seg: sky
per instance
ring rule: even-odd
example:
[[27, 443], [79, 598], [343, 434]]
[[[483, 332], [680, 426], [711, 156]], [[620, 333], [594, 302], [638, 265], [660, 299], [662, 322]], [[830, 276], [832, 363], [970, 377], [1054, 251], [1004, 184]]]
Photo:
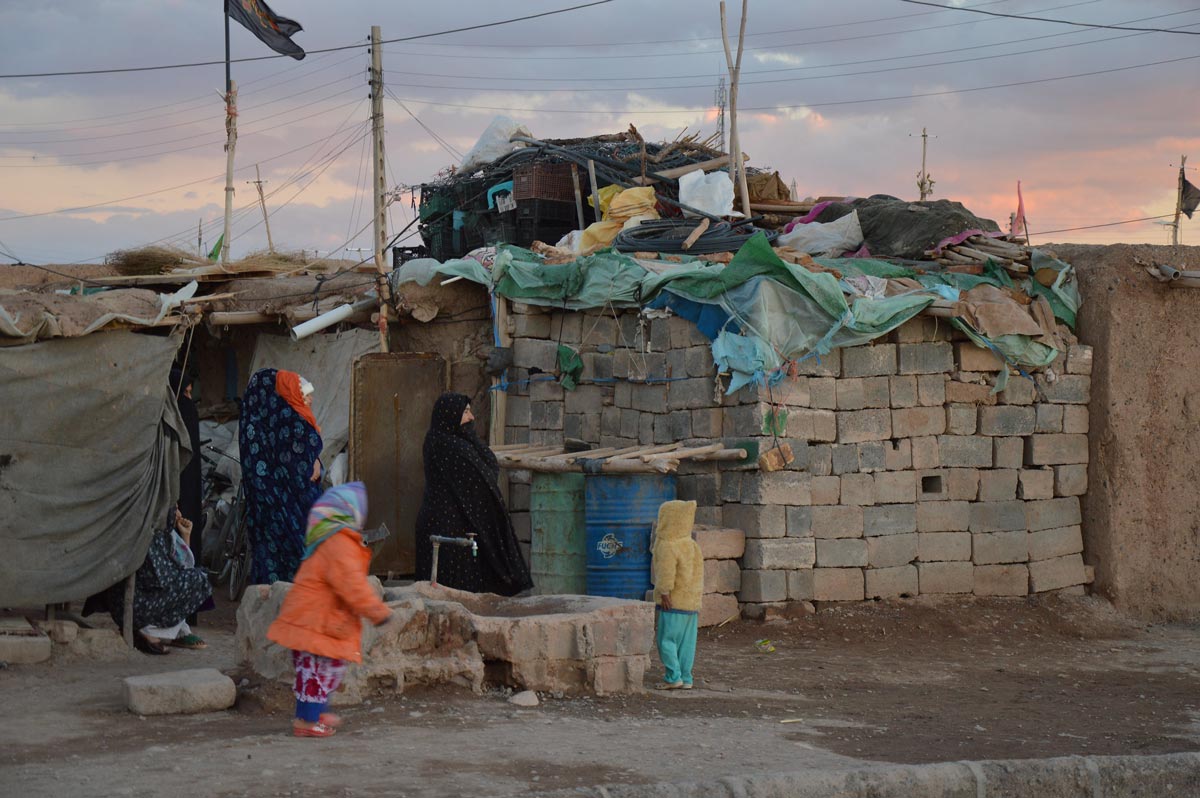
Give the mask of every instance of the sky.
[[[1016, 206], [1019, 179], [1033, 242], [1169, 243], [1180, 155], [1191, 154], [1200, 167], [1200, 121], [1195, 112], [1199, 37], [1177, 33], [1099, 29], [989, 16], [892, 0], [750, 0], [738, 111], [742, 145], [753, 166], [775, 169], [804, 196], [888, 194], [916, 199], [924, 127], [934, 199], [948, 198], [1004, 225]], [[37, 3], [0, 2], [0, 262], [63, 263], [97, 261], [113, 251], [161, 242], [195, 251], [212, 246], [220, 232], [224, 198], [224, 64], [112, 74], [27, 78], [6, 75], [221, 61], [224, 52], [221, 0], [43, 0]], [[505, 25], [383, 46], [388, 183], [400, 190], [389, 212], [392, 231], [413, 219], [410, 188], [460, 160], [496, 114], [507, 113], [542, 138], [578, 137], [636, 127], [649, 139], [673, 139], [684, 129], [705, 135], [716, 130], [715, 88], [725, 70], [716, 0], [613, 0], [607, 4]], [[275, 248], [364, 257], [372, 239], [366, 47], [232, 64], [240, 95], [232, 253], [235, 259], [268, 246], [253, 180], [260, 170]], [[585, 0], [410, 2], [274, 0], [271, 8], [305, 26], [293, 39], [309, 51], [365, 43], [374, 24], [386, 41], [569, 7]], [[1200, 32], [1200, 4], [1181, 0], [936, 0], [951, 5], [1090, 23]], [[231, 27], [233, 59], [272, 56], [272, 51], [235, 23]], [[1182, 240], [1200, 242], [1200, 221], [1182, 220]], [[1168, 218], [1102, 227], [1091, 226], [1161, 215]]]

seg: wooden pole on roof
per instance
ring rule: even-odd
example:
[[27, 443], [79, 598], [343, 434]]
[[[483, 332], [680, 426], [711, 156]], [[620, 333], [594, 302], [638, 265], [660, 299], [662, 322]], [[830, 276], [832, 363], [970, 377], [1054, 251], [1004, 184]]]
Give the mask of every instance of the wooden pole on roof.
[[729, 164], [730, 176], [739, 192], [743, 213], [748, 217], [752, 215], [746, 173], [740, 157], [741, 149], [737, 116], [737, 105], [740, 71], [743, 52], [749, 0], [742, 0], [742, 7], [736, 59], [732, 56], [728, 34], [725, 2], [720, 3], [721, 30], [725, 55], [730, 77], [729, 107], [730, 145]]
[[388, 333], [388, 307], [391, 293], [385, 264], [387, 241], [387, 200], [386, 167], [384, 148], [383, 83], [381, 36], [380, 26], [371, 26], [371, 51], [370, 90], [373, 149], [374, 259], [377, 275], [377, 289], [379, 300], [378, 326], [380, 337], [380, 352], [389, 352]]
[[229, 81], [229, 87], [226, 96], [226, 118], [227, 140], [224, 148], [227, 154], [224, 220], [221, 244], [221, 261], [223, 265], [229, 263], [231, 224], [234, 191], [233, 182], [234, 163], [237, 134], [237, 99], [238, 91], [236, 81]]
[[1185, 177], [1185, 171], [1187, 156], [1182, 154], [1177, 185], [1177, 201], [1174, 216], [1172, 239], [1173, 246], [1178, 246], [1181, 220], [1182, 205]]

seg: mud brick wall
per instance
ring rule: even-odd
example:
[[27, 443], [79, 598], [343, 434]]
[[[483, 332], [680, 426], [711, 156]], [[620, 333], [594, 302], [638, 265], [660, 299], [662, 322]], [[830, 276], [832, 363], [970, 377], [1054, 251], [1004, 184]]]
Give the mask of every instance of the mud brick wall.
[[[796, 460], [783, 472], [761, 472], [755, 464], [682, 464], [678, 496], [698, 501], [697, 524], [740, 530], [746, 538], [736, 596], [743, 607], [799, 601], [840, 601], [911, 596], [921, 593], [1016, 596], [1061, 589], [1081, 590], [1091, 577], [1084, 564], [1079, 497], [1086, 492], [1091, 349], [1077, 345], [1034, 384], [1013, 374], [1004, 392], [991, 392], [1001, 365], [990, 353], [953, 336], [947, 322], [919, 316], [875, 344], [841, 350], [797, 364], [797, 373], [777, 385], [724, 394], [727, 379], [718, 382], [708, 342], [690, 323], [677, 317], [645, 319], [632, 310], [614, 314], [547, 311], [517, 305], [511, 317], [515, 374], [509, 397], [506, 442], [557, 443], [570, 436], [604, 446], [724, 440], [729, 447], [753, 440], [763, 452], [778, 441], [790, 443]], [[583, 384], [571, 393], [541, 375], [555, 372], [558, 341], [580, 349], [584, 363]], [[512, 509], [519, 535], [528, 543], [528, 473], [511, 472]]]

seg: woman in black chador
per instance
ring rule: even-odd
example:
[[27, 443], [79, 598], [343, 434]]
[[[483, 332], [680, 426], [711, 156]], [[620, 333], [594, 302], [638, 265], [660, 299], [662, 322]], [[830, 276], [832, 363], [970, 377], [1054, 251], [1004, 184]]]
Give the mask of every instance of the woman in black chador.
[[514, 596], [533, 586], [498, 485], [499, 468], [494, 454], [475, 432], [468, 396], [456, 393], [443, 393], [436, 402], [423, 446], [425, 485], [422, 503], [416, 522], [417, 579], [429, 580], [432, 564], [431, 535], [462, 537], [474, 532], [479, 549], [478, 556], [473, 556], [470, 547], [443, 545], [439, 548], [438, 584], [466, 591]]

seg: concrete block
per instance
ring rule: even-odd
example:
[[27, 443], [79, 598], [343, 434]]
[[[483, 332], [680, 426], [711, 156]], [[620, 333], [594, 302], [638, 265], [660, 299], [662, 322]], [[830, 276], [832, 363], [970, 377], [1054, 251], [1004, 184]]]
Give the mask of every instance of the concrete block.
[[1024, 462], [1024, 456], [1025, 442], [1023, 438], [993, 438], [993, 455], [995, 468], [1020, 469]]
[[738, 617], [740, 609], [737, 597], [733, 595], [714, 593], [704, 594], [702, 599], [698, 625], [705, 628], [718, 625], [732, 618]]
[[924, 533], [937, 532], [964, 532], [969, 529], [970, 515], [970, 506], [968, 501], [939, 501], [937, 502], [922, 502], [917, 504], [917, 530]]
[[776, 472], [747, 472], [742, 475], [741, 486], [741, 503], [748, 504], [791, 506], [810, 505], [812, 501], [811, 483], [812, 477], [806, 473], [786, 471]]
[[647, 413], [661, 413], [667, 410], [668, 406], [667, 399], [667, 386], [660, 384], [634, 384], [633, 389], [632, 407], [636, 410]]
[[925, 562], [970, 561], [972, 552], [972, 535], [967, 532], [933, 532], [918, 534], [918, 560]]
[[892, 376], [888, 378], [890, 391], [891, 407], [896, 408], [905, 408], [914, 407], [919, 404], [918, 393], [918, 384], [917, 377], [912, 375]]
[[1054, 473], [1051, 468], [1032, 470], [1020, 470], [1019, 475], [1019, 482], [1018, 497], [1027, 501], [1046, 500], [1054, 497]]
[[786, 532], [785, 508], [780, 505], [725, 504], [722, 508], [722, 524], [727, 527], [742, 530], [747, 538], [775, 538], [784, 537]]
[[678, 499], [686, 501], [696, 501], [700, 507], [713, 507], [720, 504], [719, 478], [717, 472], [707, 472], [709, 473], [682, 474], [677, 477], [678, 483]]
[[918, 470], [935, 469], [941, 466], [940, 452], [936, 436], [925, 437], [913, 438], [911, 442], [912, 462], [912, 468]]
[[880, 409], [875, 410], [843, 411], [836, 414], [837, 435], [836, 440], [841, 443], [855, 443], [888, 439], [892, 437], [891, 422], [891, 411]]
[[671, 345], [673, 349], [681, 349], [705, 343], [706, 338], [691, 321], [681, 317], [675, 316], [668, 319], [668, 325], [670, 333]]
[[532, 446], [561, 446], [563, 443], [563, 434], [562, 430], [551, 430], [531, 429], [529, 435], [529, 444]]
[[1036, 426], [1036, 409], [1030, 406], [1000, 405], [1002, 406], [985, 407], [979, 408], [978, 434], [988, 436], [1020, 436], [1033, 434]]
[[959, 404], [993, 405], [997, 403], [996, 396], [991, 393], [991, 387], [985, 384], [959, 381], [951, 379], [945, 383], [946, 403]]
[[531, 429], [546, 430], [562, 430], [564, 423], [564, 405], [557, 402], [535, 402], [531, 404], [530, 413]]
[[950, 498], [949, 493], [948, 472], [940, 470], [917, 471], [917, 497], [919, 502], [933, 502], [944, 501]]
[[[833, 411], [799, 408], [790, 410], [787, 421], [787, 436], [811, 442], [832, 442], [837, 440], [837, 421]], [[875, 412], [887, 412], [885, 411], [871, 411]]]
[[742, 571], [741, 588], [738, 593], [738, 601], [745, 603], [755, 603], [784, 601], [787, 597], [787, 572], [780, 570], [746, 570]]
[[515, 444], [519, 443], [526, 444], [530, 444], [530, 429], [526, 426], [517, 426], [507, 425], [505, 431], [505, 444]]
[[1088, 447], [1088, 436], [1083, 434], [1067, 434], [1051, 434], [1033, 435], [1025, 439], [1025, 464], [1033, 466], [1053, 465], [1086, 464], [1089, 456]]
[[841, 500], [842, 505], [863, 506], [874, 505], [876, 500], [874, 474], [846, 474], [841, 476]]
[[742, 561], [743, 568], [753, 570], [791, 570], [812, 567], [815, 557], [815, 545], [813, 539], [784, 537], [771, 539], [748, 539]]
[[1093, 350], [1091, 346], [1078, 344], [1068, 347], [1066, 369], [1067, 373], [1073, 375], [1091, 375], [1093, 367]]
[[1036, 419], [1034, 433], [1063, 433], [1064, 406], [1044, 403], [1035, 405]]
[[812, 513], [814, 508], [797, 506], [785, 507], [786, 529], [786, 536], [803, 538], [812, 537], [813, 533]]
[[868, 562], [868, 548], [866, 540], [859, 538], [842, 538], [838, 539], [816, 539], [816, 566], [824, 568], [865, 567]]
[[818, 539], [855, 538], [862, 537], [864, 532], [864, 511], [862, 507], [852, 506], [832, 506], [828, 507], [811, 507], [811, 533]]
[[1034, 562], [1029, 565], [1030, 588], [1031, 592], [1037, 593], [1085, 584], [1086, 578], [1083, 560], [1079, 553], [1066, 556]]
[[875, 484], [876, 504], [898, 504], [915, 502], [917, 497], [917, 473], [912, 471], [900, 471], [898, 472], [883, 472], [875, 474]]
[[1029, 570], [1025, 564], [1007, 564], [1005, 565], [978, 565], [974, 566], [973, 593], [978, 596], [1023, 596], [1029, 593]]
[[831, 460], [832, 446], [827, 444], [810, 444], [809, 449], [809, 472], [815, 476], [826, 476], [833, 474]]
[[1033, 501], [1025, 503], [1025, 512], [1027, 529], [1033, 531], [1077, 525], [1081, 524], [1081, 511], [1079, 499], [1075, 496], [1039, 501]]
[[843, 445], [832, 445], [831, 449], [832, 475], [839, 475], [859, 472], [859, 446], [855, 444], [845, 444]]
[[863, 378], [839, 379], [836, 385], [837, 410], [860, 410], [866, 407], [864, 396], [863, 383]]
[[981, 472], [976, 469], [969, 469], [956, 468], [945, 470], [946, 496], [947, 500], [968, 501], [976, 501], [978, 494], [978, 490]]
[[971, 404], [951, 404], [945, 408], [946, 422], [946, 432], [952, 435], [973, 435], [977, 432], [978, 418], [978, 406]]
[[[907, 470], [913, 468], [912, 441], [908, 439], [893, 440], [882, 442], [881, 447], [883, 451], [883, 468], [889, 471]], [[860, 444], [860, 448], [874, 445], [872, 444]]]
[[936, 320], [925, 316], [915, 316], [890, 333], [889, 340], [896, 344], [919, 343], [937, 340], [934, 327]]
[[947, 378], [945, 374], [925, 374], [917, 376], [918, 390], [918, 405], [932, 407], [941, 407], [946, 404], [947, 398], [946, 390]]
[[626, 438], [631, 438], [635, 440], [639, 437], [641, 413], [635, 410], [618, 408], [621, 414], [620, 419], [620, 436]]
[[1068, 375], [1058, 375], [1057, 379], [1052, 382], [1040, 378], [1038, 382], [1046, 401], [1057, 404], [1086, 405], [1090, 402], [1090, 386], [1091, 380], [1090, 376], [1066, 374]]
[[602, 436], [613, 437], [621, 437], [621, 419], [623, 411], [615, 406], [607, 406], [602, 409], [601, 414], [600, 427]]
[[703, 378], [696, 378], [694, 379], [676, 380], [668, 383], [668, 408], [674, 410], [707, 408], [713, 404], [713, 380]]
[[511, 333], [514, 339], [527, 338], [549, 338], [551, 331], [551, 317], [547, 313], [536, 312], [515, 313], [510, 316], [511, 324]]
[[1004, 364], [991, 350], [982, 348], [971, 342], [961, 342], [953, 344], [955, 363], [960, 371], [969, 372], [997, 372], [1004, 368]]
[[806, 359], [797, 363], [796, 368], [797, 373], [801, 375], [823, 377], [836, 377], [841, 376], [842, 368], [842, 355], [845, 350], [839, 348], [833, 350], [826, 355]]
[[511, 512], [510, 519], [514, 529], [514, 533], [519, 541], [525, 543], [531, 543], [532, 537], [531, 514], [528, 512]]
[[651, 319], [649, 326], [649, 336], [651, 349], [655, 352], [665, 352], [671, 348], [671, 340], [669, 319]]
[[862, 601], [866, 595], [862, 568], [813, 568], [812, 573], [813, 592], [812, 601]]
[[723, 434], [723, 414], [720, 408], [706, 408], [691, 410], [691, 425], [692, 435], [697, 438], [712, 439], [722, 438]]
[[939, 405], [938, 407], [920, 407], [904, 408], [892, 410], [892, 435], [897, 438], [933, 436], [940, 435], [947, 431], [948, 413]]
[[1040, 530], [1029, 533], [1029, 552], [1031, 561], [1047, 560], [1074, 554], [1080, 554], [1083, 550], [1082, 530], [1079, 525], [1052, 529]]
[[828, 476], [824, 477], [811, 477], [811, 505], [837, 505], [840, 500], [840, 494], [841, 478], [836, 476]]
[[742, 557], [745, 547], [745, 534], [743, 530], [731, 528], [696, 529], [693, 536], [697, 542], [705, 559], [736, 559]]
[[915, 344], [902, 344], [898, 346], [898, 374], [942, 374], [954, 370], [954, 357], [952, 345], [946, 341]]
[[993, 448], [991, 440], [985, 437], [943, 435], [938, 437], [940, 459], [943, 467], [988, 468], [993, 467]]
[[613, 355], [606, 353], [583, 353], [582, 358], [584, 366], [583, 376], [588, 379], [604, 380], [613, 379]]
[[[819, 378], [810, 378], [809, 382], [810, 400], [810, 406], [815, 409], [821, 409], [832, 410], [836, 409], [836, 387], [838, 380], [830, 377], [823, 377]], [[838, 353], [841, 350], [833, 350]]]
[[1011, 501], [1017, 498], [1018, 477], [1019, 473], [1017, 470], [1006, 469], [996, 470], [989, 469], [980, 472], [980, 484], [978, 498], [980, 502], [994, 502]]
[[793, 601], [814, 601], [814, 590], [813, 569], [800, 570], [787, 572], [787, 584], [788, 600]]
[[872, 568], [887, 568], [907, 564], [916, 560], [918, 556], [918, 537], [917, 533], [905, 534], [866, 538], [868, 554], [868, 565]]
[[877, 376], [886, 376], [897, 373], [897, 353], [895, 344], [876, 344], [839, 349], [842, 355], [842, 376], [847, 378]]
[[904, 534], [916, 532], [916, 510], [914, 504], [891, 504], [864, 508], [864, 536], [869, 537]]
[[917, 564], [919, 590], [920, 594], [967, 594], [972, 592], [974, 585], [974, 566], [969, 562], [923, 562]]
[[1087, 465], [1063, 465], [1054, 467], [1054, 492], [1056, 496], [1081, 496], [1087, 492], [1088, 482]]
[[979, 533], [1021, 530], [1026, 530], [1026, 518], [1025, 503], [1021, 501], [1002, 501], [1000, 502], [976, 502], [971, 505], [969, 527], [970, 531]]
[[685, 366], [688, 377], [711, 377], [715, 370], [715, 366], [712, 356], [711, 348], [707, 346], [696, 346], [688, 348], [685, 352]]
[[614, 405], [623, 409], [632, 409], [633, 405], [633, 386], [630, 382], [618, 381], [614, 387]]
[[1062, 405], [1063, 415], [1063, 425], [1062, 432], [1072, 434], [1087, 434], [1090, 428], [1088, 406], [1082, 405]]
[[124, 700], [128, 709], [135, 714], [144, 715], [187, 714], [226, 710], [236, 702], [236, 687], [230, 678], [214, 668], [203, 668], [129, 677], [123, 680]]
[[877, 569], [868, 569], [864, 571], [865, 579], [865, 598], [886, 599], [917, 596], [919, 589], [918, 571], [915, 565], [903, 565], [902, 566]]
[[506, 422], [508, 426], [527, 427], [530, 425], [531, 415], [531, 405], [529, 397], [509, 395], [506, 401]]
[[1034, 384], [1031, 380], [1014, 375], [1010, 375], [1007, 388], [998, 394], [999, 404], [1025, 406], [1032, 405], [1038, 398]]
[[516, 338], [513, 343], [513, 365], [524, 369], [537, 368], [544, 372], [551, 373], [557, 372], [558, 358], [556, 341], [541, 340], [530, 338]]
[[890, 445], [892, 441], [871, 441], [854, 445], [858, 452], [859, 470], [863, 472], [874, 472], [886, 470], [886, 457], [885, 448]]
[[732, 594], [737, 592], [741, 585], [741, 569], [736, 560], [722, 560], [710, 559], [704, 561], [704, 580], [703, 584], [705, 593], [719, 593]]
[[1026, 562], [1029, 558], [1027, 533], [1023, 530], [972, 534], [972, 561], [977, 565], [1011, 563]]
[[23, 619], [14, 619], [0, 630], [0, 661], [12, 664], [36, 664], [50, 659], [53, 647], [50, 637], [35, 629]]

